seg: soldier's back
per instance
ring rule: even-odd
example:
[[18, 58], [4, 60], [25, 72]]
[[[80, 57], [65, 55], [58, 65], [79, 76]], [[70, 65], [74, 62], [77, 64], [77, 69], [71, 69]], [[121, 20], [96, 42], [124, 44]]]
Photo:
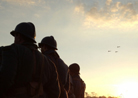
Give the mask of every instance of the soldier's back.
[[60, 86], [61, 90], [60, 98], [68, 98], [68, 94], [67, 93], [69, 90], [69, 78], [68, 67], [64, 62], [59, 56], [57, 52], [53, 50], [49, 50], [44, 53], [56, 66], [59, 77]]
[[[42, 80], [43, 84], [47, 84], [49, 81], [51, 77], [50, 75], [51, 68], [48, 59], [41, 54], [37, 49], [37, 47], [33, 44], [25, 44], [21, 45], [13, 44], [12, 45], [4, 47], [2, 50], [3, 50], [2, 55], [2, 60], [0, 74], [0, 95], [1, 97], [4, 93], [7, 97], [10, 96], [9, 98], [12, 96], [14, 96], [17, 98], [25, 98], [30, 97], [27, 90], [24, 90], [24, 88], [26, 88], [30, 82], [35, 81], [35, 82], [39, 82], [40, 78], [41, 70], [41, 66], [44, 65], [44, 69], [50, 69], [50, 70], [47, 70], [47, 72], [43, 73]], [[40, 97], [43, 98], [43, 95]], [[46, 73], [50, 73], [48, 74]]]

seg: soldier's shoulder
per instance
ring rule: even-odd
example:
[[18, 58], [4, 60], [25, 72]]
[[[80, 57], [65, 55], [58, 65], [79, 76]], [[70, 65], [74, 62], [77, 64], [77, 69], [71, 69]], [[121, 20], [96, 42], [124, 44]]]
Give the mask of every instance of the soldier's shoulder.
[[58, 62], [60, 62], [64, 64], [66, 63], [60, 58], [58, 58]]
[[0, 51], [2, 51], [3, 47], [2, 45], [0, 48]]
[[24, 47], [20, 45], [16, 44], [10, 44], [12, 45], [4, 46], [2, 49], [2, 51], [10, 51], [11, 50], [13, 51], [22, 50], [20, 49], [24, 50]]
[[23, 45], [19, 44], [12, 44], [11, 47], [13, 50], [18, 51], [23, 51], [27, 49], [29, 49]]
[[61, 66], [65, 68], [67, 70], [68, 69], [68, 65], [60, 58], [59, 57], [58, 62], [60, 65]]
[[6, 46], [3, 46], [2, 49], [4, 51], [10, 50], [12, 46], [10, 45]]

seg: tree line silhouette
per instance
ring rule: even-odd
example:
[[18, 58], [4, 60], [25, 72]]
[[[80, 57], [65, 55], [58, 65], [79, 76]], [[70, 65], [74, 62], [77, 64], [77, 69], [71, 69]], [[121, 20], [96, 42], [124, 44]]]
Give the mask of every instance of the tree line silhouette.
[[122, 98], [120, 97], [108, 96], [109, 97], [103, 96], [98, 96], [95, 92], [91, 92], [91, 94], [88, 94], [86, 91], [85, 94], [85, 98]]

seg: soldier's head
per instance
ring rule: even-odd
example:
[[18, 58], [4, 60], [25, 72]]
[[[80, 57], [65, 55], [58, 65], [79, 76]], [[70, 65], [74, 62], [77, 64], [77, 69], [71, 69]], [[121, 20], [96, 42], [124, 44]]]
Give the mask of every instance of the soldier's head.
[[69, 71], [71, 75], [74, 74], [75, 74], [79, 75], [80, 73], [79, 74], [80, 69], [80, 66], [76, 63], [74, 63], [69, 66]]
[[38, 45], [39, 45], [39, 48], [41, 48], [41, 52], [43, 53], [48, 50], [57, 50], [57, 43], [53, 36], [46, 36], [48, 37], [44, 37]]
[[35, 38], [36, 37], [35, 28], [34, 24], [30, 22], [23, 22], [19, 24], [18, 24], [15, 29], [16, 30], [14, 30], [9, 33], [14, 36], [15, 40], [14, 38], [14, 43], [19, 44], [23, 43], [24, 42], [36, 43]]

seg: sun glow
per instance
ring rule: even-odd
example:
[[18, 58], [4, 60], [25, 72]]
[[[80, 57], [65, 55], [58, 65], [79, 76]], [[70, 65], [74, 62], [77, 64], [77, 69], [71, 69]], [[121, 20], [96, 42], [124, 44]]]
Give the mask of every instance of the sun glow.
[[122, 97], [123, 98], [138, 98], [138, 82], [132, 81], [128, 81], [130, 82], [125, 82], [119, 85], [117, 85], [118, 91], [118, 92]]

